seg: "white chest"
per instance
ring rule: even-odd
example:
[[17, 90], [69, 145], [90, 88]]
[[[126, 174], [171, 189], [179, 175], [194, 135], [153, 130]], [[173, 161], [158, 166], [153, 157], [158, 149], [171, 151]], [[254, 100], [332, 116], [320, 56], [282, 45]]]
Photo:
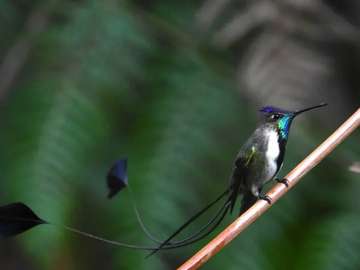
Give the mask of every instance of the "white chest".
[[266, 153], [266, 157], [271, 163], [271, 161], [276, 162], [277, 159], [280, 153], [280, 150], [278, 140], [278, 134], [276, 131], [272, 130], [271, 130], [267, 132], [268, 141]]

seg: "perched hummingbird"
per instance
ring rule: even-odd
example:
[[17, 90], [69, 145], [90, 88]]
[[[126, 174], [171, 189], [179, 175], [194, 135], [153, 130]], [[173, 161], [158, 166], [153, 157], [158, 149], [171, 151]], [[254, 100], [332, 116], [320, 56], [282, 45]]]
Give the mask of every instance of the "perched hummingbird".
[[[328, 105], [322, 102], [321, 104], [297, 111], [288, 111], [274, 107], [269, 106], [263, 107], [260, 111], [264, 115], [263, 120], [258, 126], [254, 132], [241, 148], [235, 160], [233, 169], [227, 189], [213, 201], [193, 216], [181, 226], [169, 237], [164, 241], [160, 241], [149, 233], [140, 216], [135, 204], [134, 209], [138, 220], [144, 233], [152, 240], [158, 244], [158, 247], [148, 246], [142, 246], [124, 243], [103, 238], [65, 225], [60, 227], [69, 231], [110, 244], [126, 248], [152, 251], [149, 256], [160, 250], [169, 249], [173, 249], [194, 243], [205, 237], [217, 228], [228, 212], [232, 212], [238, 197], [242, 195], [240, 214], [244, 212], [249, 208], [259, 199], [263, 199], [271, 204], [271, 199], [267, 196], [262, 194], [263, 185], [275, 178], [283, 163], [286, 146], [289, 134], [290, 127], [294, 118], [304, 112]], [[26, 205], [22, 203], [14, 203], [3, 206], [0, 206], [0, 239], [5, 237], [14, 236], [38, 225], [42, 224], [53, 225], [53, 224], [40, 218]], [[124, 159], [116, 162], [108, 174], [107, 180], [110, 191], [109, 197], [113, 196], [123, 188], [128, 185], [127, 172], [126, 173], [127, 161]], [[220, 208], [211, 219], [196, 232], [182, 240], [173, 241], [171, 240], [190, 224], [214, 205], [226, 196], [227, 198]], [[287, 179], [277, 180], [288, 186]]]
[[[189, 237], [181, 245], [186, 245], [198, 241], [213, 231], [220, 223], [228, 212], [232, 212], [238, 197], [242, 195], [240, 214], [244, 212], [254, 204], [259, 199], [264, 199], [271, 205], [271, 199], [267, 196], [261, 193], [263, 188], [266, 183], [274, 179], [282, 166], [291, 125], [294, 118], [304, 112], [328, 105], [322, 102], [321, 104], [297, 111], [289, 111], [270, 106], [263, 107], [260, 111], [263, 115], [263, 119], [253, 133], [241, 148], [235, 160], [233, 169], [230, 180], [230, 184], [226, 191], [215, 200], [191, 218], [158, 247], [159, 250], [168, 245], [173, 246], [170, 242], [173, 238], [192, 222], [218, 201], [227, 195], [227, 199], [211, 221], [203, 227], [200, 231]], [[288, 186], [287, 179], [276, 179]], [[150, 255], [158, 251], [154, 250]]]
[[[261, 194], [262, 189], [264, 185], [276, 176], [283, 164], [286, 146], [292, 121], [295, 117], [304, 112], [317, 108], [322, 107], [327, 105], [323, 103], [319, 105], [296, 111], [288, 111], [278, 108], [270, 106], [263, 107], [260, 111], [264, 116], [263, 120], [240, 150], [235, 160], [233, 172], [231, 178], [231, 189], [229, 198], [230, 206], [230, 211], [232, 211], [239, 194], [243, 195], [242, 200], [240, 214], [244, 212], [255, 203], [257, 199], [263, 199], [271, 203], [270, 198]], [[277, 180], [288, 186], [287, 179]]]

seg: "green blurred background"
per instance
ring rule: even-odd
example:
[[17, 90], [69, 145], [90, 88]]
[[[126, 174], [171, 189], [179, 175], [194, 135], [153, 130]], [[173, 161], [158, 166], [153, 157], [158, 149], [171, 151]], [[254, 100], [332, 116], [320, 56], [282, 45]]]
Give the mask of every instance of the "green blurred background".
[[[258, 108], [263, 105], [274, 105], [290, 109], [298, 109], [325, 101], [329, 103], [328, 107], [302, 116], [294, 122], [281, 175], [285, 174], [331, 133], [359, 106], [360, 94], [360, 5], [359, 1], [328, 1], [264, 0], [255, 1], [217, 0], [198, 1], [152, 0], [125, 1], [115, 0], [53, 0], [49, 1], [1, 0], [0, 8], [0, 205], [20, 200], [29, 205], [43, 218], [58, 224], [67, 224], [111, 239], [133, 243], [152, 244], [141, 232], [133, 213], [129, 192], [125, 191], [111, 201], [106, 198], [105, 174], [114, 160], [127, 156], [129, 160], [129, 179], [139, 208], [147, 225], [156, 236], [163, 239], [195, 212], [224, 190], [238, 149], [255, 128], [258, 117]], [[360, 174], [348, 168], [360, 159], [360, 135], [358, 130], [311, 172], [290, 192], [219, 254], [205, 265], [203, 269], [360, 269]], [[188, 247], [159, 253], [145, 260], [146, 252], [117, 248], [49, 226], [40, 226], [20, 236], [0, 242], [0, 270], [83, 269], [174, 269], [207, 242], [210, 238]], [[211, 212], [186, 231], [183, 236], [197, 228], [210, 217]], [[233, 215], [226, 218], [222, 228], [237, 216]]]

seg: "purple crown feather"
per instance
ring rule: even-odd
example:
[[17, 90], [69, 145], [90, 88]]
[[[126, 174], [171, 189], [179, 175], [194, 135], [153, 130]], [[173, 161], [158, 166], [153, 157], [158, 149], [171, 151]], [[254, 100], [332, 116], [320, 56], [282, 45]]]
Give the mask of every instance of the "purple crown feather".
[[275, 107], [271, 106], [270, 106], [266, 106], [262, 108], [261, 107], [260, 112], [269, 113], [274, 113], [287, 114], [292, 112], [285, 110]]

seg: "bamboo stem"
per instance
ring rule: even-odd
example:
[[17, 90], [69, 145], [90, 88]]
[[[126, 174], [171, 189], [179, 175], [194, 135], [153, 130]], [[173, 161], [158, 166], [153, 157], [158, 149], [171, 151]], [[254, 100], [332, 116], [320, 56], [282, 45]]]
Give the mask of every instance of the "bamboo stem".
[[[330, 136], [298, 165], [285, 177], [289, 182], [289, 188], [287, 188], [282, 184], [276, 184], [267, 194], [272, 200], [272, 204], [274, 203], [287, 192], [308, 172], [323, 160], [328, 155], [343, 141], [354, 131], [360, 126], [360, 108], [358, 108], [356, 112], [352, 115]], [[190, 270], [197, 269], [210, 259], [230, 242], [258, 218], [268, 209], [272, 206], [263, 200], [258, 200], [251, 208], [238, 218], [216, 237], [181, 266], [177, 270]]]

